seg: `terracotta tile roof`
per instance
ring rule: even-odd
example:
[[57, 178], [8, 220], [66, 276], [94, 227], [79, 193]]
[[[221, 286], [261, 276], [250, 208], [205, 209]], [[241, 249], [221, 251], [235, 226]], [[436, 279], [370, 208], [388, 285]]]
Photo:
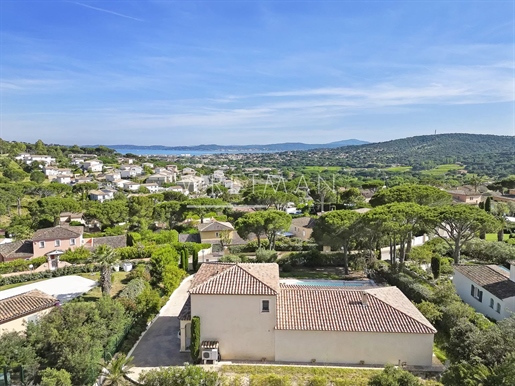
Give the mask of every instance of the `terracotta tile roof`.
[[83, 234], [83, 226], [58, 226], [56, 227], [46, 228], [37, 230], [34, 234], [32, 238], [33, 241], [37, 241], [61, 239], [75, 238]]
[[188, 298], [182, 308], [178, 316], [178, 319], [181, 320], [191, 320], [191, 296], [188, 296]]
[[0, 324], [2, 324], [45, 309], [53, 307], [58, 304], [58, 300], [55, 298], [39, 290], [34, 290], [0, 300]]
[[92, 242], [90, 248], [96, 248], [101, 245], [107, 245], [113, 248], [117, 248], [126, 247], [127, 245], [127, 239], [126, 235], [119, 235], [117, 236], [106, 236], [102, 237], [92, 238]]
[[500, 299], [510, 298], [515, 296], [515, 283], [509, 279], [510, 275], [508, 271], [496, 265], [458, 265], [453, 268], [462, 274], [478, 285], [482, 287], [493, 295]]
[[190, 293], [195, 294], [214, 294], [237, 295], [276, 295], [279, 290], [279, 272], [278, 265], [274, 263], [259, 264], [245, 263], [203, 263], [196, 275], [191, 285]]
[[19, 241], [15, 241], [11, 243], [0, 244], [0, 261], [11, 260], [11, 259], [30, 258], [33, 256], [33, 245], [31, 241], [25, 241], [21, 240]]
[[[361, 291], [356, 289], [309, 287], [299, 289], [297, 285], [293, 289], [286, 285], [281, 285], [281, 290], [277, 299], [277, 323], [276, 328], [281, 330], [336, 331], [359, 332], [403, 333], [433, 334], [437, 331], [396, 287], [385, 287]], [[362, 305], [363, 293], [367, 298], [367, 305]]]
[[290, 223], [294, 226], [312, 229], [314, 227], [316, 219], [315, 219], [311, 217], [298, 217], [300, 218], [296, 218], [292, 219], [292, 223]]
[[227, 222], [216, 221], [206, 224], [199, 224], [198, 228], [200, 232], [215, 231], [234, 230], [234, 228], [231, 223]]

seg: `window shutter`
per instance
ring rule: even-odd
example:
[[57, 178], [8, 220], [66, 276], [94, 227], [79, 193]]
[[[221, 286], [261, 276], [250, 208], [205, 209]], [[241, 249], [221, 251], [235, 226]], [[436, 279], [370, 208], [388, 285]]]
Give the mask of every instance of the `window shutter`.
[[479, 302], [482, 302], [483, 291], [479, 291], [479, 300], [478, 298]]
[[472, 286], [471, 284], [471, 296], [474, 296], [474, 289], [475, 289], [473, 284]]

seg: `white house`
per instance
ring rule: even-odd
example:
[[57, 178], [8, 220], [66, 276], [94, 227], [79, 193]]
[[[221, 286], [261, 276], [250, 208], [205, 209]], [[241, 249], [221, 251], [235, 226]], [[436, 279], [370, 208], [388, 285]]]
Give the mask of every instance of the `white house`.
[[181, 180], [176, 182], [176, 184], [184, 189], [189, 191], [191, 193], [196, 193], [200, 190], [205, 186], [205, 182], [203, 178], [201, 177], [196, 176], [192, 175], [187, 175], [189, 176], [184, 176]]
[[32, 164], [31, 163], [36, 161], [46, 165], [48, 165], [52, 164], [56, 162], [56, 159], [48, 155], [32, 155], [27, 153], [23, 153], [15, 157], [16, 160], [21, 160], [28, 165]]
[[120, 170], [121, 178], [130, 178], [138, 176], [142, 174], [144, 169], [140, 166], [136, 165], [121, 165]]
[[123, 189], [131, 191], [136, 191], [140, 188], [141, 184], [130, 181], [125, 181], [123, 184]]
[[510, 270], [496, 265], [458, 265], [454, 267], [454, 271], [453, 282], [458, 294], [462, 300], [484, 315], [495, 320], [500, 320], [511, 316], [515, 311], [515, 260], [510, 263]]
[[146, 188], [148, 189], [150, 193], [157, 193], [159, 190], [159, 185], [155, 183], [143, 183], [145, 184], [141, 184], [141, 186]]
[[99, 160], [93, 159], [94, 160], [89, 160], [84, 162], [82, 166], [83, 169], [92, 172], [101, 172], [103, 168], [103, 162]]
[[111, 190], [107, 189], [103, 189], [101, 190], [94, 190], [90, 191], [89, 196], [91, 200], [103, 202], [107, 200], [115, 199], [114, 198], [114, 194], [116, 191]]
[[223, 360], [250, 360], [255, 361], [360, 364], [379, 365], [404, 363], [408, 366], [432, 366], [432, 352], [435, 329], [397, 287], [344, 287], [289, 284], [280, 281], [278, 265], [274, 263], [260, 264], [238, 263], [203, 263], [193, 279], [189, 292], [189, 297], [179, 315], [181, 330], [181, 350], [186, 351], [191, 339], [191, 319], [196, 316], [200, 318], [201, 353], [202, 359], [218, 359], [218, 353]]
[[105, 175], [106, 181], [113, 182], [121, 179], [121, 175], [120, 171], [116, 171], [118, 170], [114, 171]]
[[70, 174], [61, 174], [63, 175], [59, 175], [54, 179], [59, 183], [65, 184], [69, 184], [71, 183], [74, 176]]

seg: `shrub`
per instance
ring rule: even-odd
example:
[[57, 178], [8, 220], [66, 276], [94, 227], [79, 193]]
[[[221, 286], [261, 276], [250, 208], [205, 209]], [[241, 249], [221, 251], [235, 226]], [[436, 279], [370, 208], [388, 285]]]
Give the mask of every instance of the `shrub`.
[[195, 385], [204, 386], [218, 386], [220, 381], [220, 377], [217, 372], [204, 370], [200, 367], [186, 364], [184, 367], [175, 367], [161, 368], [158, 370], [152, 370], [143, 373], [140, 377], [140, 381], [143, 386], [191, 386]]
[[440, 258], [438, 255], [434, 255], [431, 259], [431, 269], [434, 279], [438, 279], [440, 275], [440, 271], [441, 263]]
[[47, 368], [40, 372], [41, 377], [41, 381], [40, 386], [72, 386], [71, 377], [70, 373], [64, 369], [58, 370], [54, 368]]
[[251, 375], [249, 379], [249, 386], [291, 386], [292, 384], [291, 378], [288, 376], [283, 376], [272, 374], [262, 375], [264, 374], [259, 374], [255, 375]]
[[91, 251], [82, 246], [79, 247], [74, 250], [67, 250], [64, 254], [60, 256], [60, 260], [68, 262], [77, 264], [78, 263], [82, 263], [88, 261], [91, 257]]
[[256, 262], [263, 263], [271, 263], [276, 261], [278, 256], [276, 252], [272, 250], [268, 250], [261, 248], [259, 248], [256, 252]]
[[145, 287], [145, 281], [141, 278], [137, 278], [132, 280], [131, 280], [124, 289], [120, 292], [119, 297], [122, 298], [126, 298], [135, 301], [137, 298], [143, 291]]
[[422, 382], [414, 375], [404, 370], [395, 367], [391, 365], [387, 365], [384, 370], [380, 373], [372, 376], [368, 384], [370, 386], [423, 386]]
[[34, 269], [47, 262], [46, 257], [39, 257], [29, 260], [19, 259], [3, 263], [0, 263], [0, 274], [6, 274], [10, 273], [17, 272], [29, 271], [29, 267], [32, 263]]
[[191, 357], [194, 364], [199, 360], [200, 354], [200, 318], [197, 316], [193, 316], [191, 324], [191, 343], [190, 347]]
[[326, 377], [322, 376], [315, 376], [313, 377], [307, 381], [306, 386], [329, 386], [329, 381]]

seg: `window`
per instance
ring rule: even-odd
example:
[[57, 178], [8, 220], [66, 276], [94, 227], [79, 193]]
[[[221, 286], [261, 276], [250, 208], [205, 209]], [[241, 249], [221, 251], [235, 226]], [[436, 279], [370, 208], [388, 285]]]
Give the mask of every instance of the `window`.
[[501, 307], [500, 303], [497, 303], [496, 308], [496, 312], [499, 313], [500, 313], [501, 309]]
[[71, 246], [75, 245], [75, 239], [71, 238], [73, 239], [70, 239], [70, 245], [73, 245]]
[[55, 247], [59, 247], [61, 244], [60, 240], [55, 240], [54, 245]]
[[493, 310], [494, 306], [494, 299], [490, 299], [490, 308], [492, 308]]
[[270, 311], [269, 306], [269, 300], [262, 300], [262, 305], [261, 312], [268, 312]]
[[215, 234], [215, 237], [221, 237], [218, 235], [220, 235], [217, 231]]
[[476, 287], [473, 285], [471, 285], [471, 296], [472, 296], [480, 302], [482, 302], [482, 297], [483, 291], [480, 291], [478, 287]]
[[41, 248], [45, 248], [45, 242], [44, 241], [40, 241], [39, 243], [39, 247]]

